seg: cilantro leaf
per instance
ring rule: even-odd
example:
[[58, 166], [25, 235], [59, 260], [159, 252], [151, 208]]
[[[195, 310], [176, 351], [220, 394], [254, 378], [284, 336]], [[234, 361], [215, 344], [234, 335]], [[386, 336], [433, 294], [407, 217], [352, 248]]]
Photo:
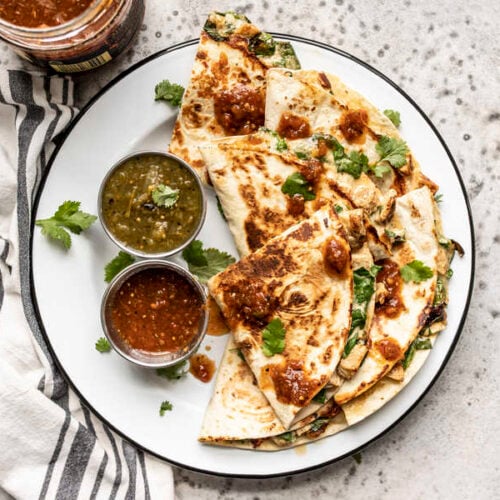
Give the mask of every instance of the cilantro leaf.
[[413, 281], [418, 283], [427, 280], [433, 276], [433, 271], [427, 266], [417, 259], [403, 266], [400, 270], [400, 273], [404, 281], [407, 282]]
[[337, 214], [341, 213], [344, 209], [341, 205], [337, 204], [335, 204], [334, 207], [334, 209]]
[[375, 290], [375, 280], [377, 274], [382, 267], [374, 265], [369, 269], [363, 268], [358, 268], [353, 272], [354, 290], [354, 303], [351, 315], [351, 325], [347, 342], [346, 343], [342, 357], [346, 358], [350, 353], [358, 341], [359, 335], [359, 331], [365, 327], [366, 321], [366, 312], [368, 304]]
[[290, 443], [296, 440], [296, 433], [293, 431], [289, 431], [287, 432], [286, 432], [277, 436], [279, 438], [285, 441]]
[[315, 432], [319, 431], [321, 429], [327, 425], [329, 421], [329, 419], [325, 418], [319, 418], [316, 420], [311, 424], [310, 431]]
[[434, 195], [434, 199], [436, 203], [441, 203], [443, 200], [443, 194], [439, 193], [437, 193]]
[[261, 32], [249, 39], [248, 47], [249, 51], [253, 53], [258, 56], [270, 56], [274, 54], [276, 50], [276, 43], [270, 34], [265, 32]]
[[194, 240], [183, 250], [182, 255], [188, 264], [201, 267], [202, 266], [208, 266], [208, 260], [204, 253], [202, 241], [198, 240]]
[[380, 155], [380, 159], [377, 164], [384, 162], [386, 162], [395, 168], [400, 168], [406, 164], [406, 155], [409, 151], [406, 143], [402, 140], [385, 136], [381, 136], [376, 146], [376, 152]]
[[312, 400], [315, 402], [322, 404], [324, 404], [326, 401], [326, 390], [327, 389], [323, 388], [314, 396]]
[[168, 102], [174, 106], [180, 106], [184, 92], [184, 87], [180, 85], [175, 83], [171, 83], [167, 78], [159, 83], [155, 87], [155, 100], [164, 100]]
[[368, 157], [362, 153], [357, 151], [353, 151], [348, 155], [346, 155], [336, 161], [337, 168], [338, 172], [344, 172], [349, 174], [356, 179], [360, 178], [361, 173], [367, 171], [368, 167]]
[[394, 125], [395, 127], [399, 127], [401, 123], [400, 114], [398, 111], [390, 109], [385, 109], [383, 112], [385, 116], [387, 116]]
[[398, 244], [404, 242], [406, 239], [405, 231], [401, 230], [393, 231], [386, 228], [384, 231], [387, 237], [391, 240], [393, 244]]
[[108, 340], [104, 337], [101, 337], [96, 341], [95, 346], [96, 350], [102, 353], [108, 352], [112, 349], [111, 345]]
[[309, 183], [298, 171], [288, 176], [281, 188], [281, 191], [285, 194], [292, 196], [296, 194], [302, 195], [305, 201], [315, 200], [316, 196], [314, 192], [313, 192]]
[[370, 166], [370, 171], [374, 173], [374, 175], [378, 178], [382, 178], [383, 176], [391, 171], [391, 167], [389, 165], [385, 164], [376, 164], [372, 166]]
[[203, 243], [199, 240], [195, 240], [183, 250], [182, 255], [187, 263], [190, 272], [196, 275], [201, 283], [205, 283], [213, 276], [224, 270], [227, 266], [237, 261], [234, 257], [227, 253], [214, 248], [203, 249]]
[[224, 220], [226, 221], [227, 220], [224, 212], [223, 209], [222, 205], [218, 196], [216, 196], [217, 207], [219, 212]]
[[376, 276], [381, 267], [377, 266], [372, 266], [370, 270], [363, 267], [357, 269], [353, 272], [354, 292], [355, 299], [357, 303], [361, 304], [369, 301], [375, 290], [375, 285], [374, 285]]
[[173, 407], [173, 405], [167, 400], [166, 400], [161, 403], [161, 404], [159, 412], [160, 416], [164, 416], [166, 411], [172, 411]]
[[64, 201], [58, 208], [53, 216], [49, 218], [36, 220], [34, 223], [42, 228], [42, 234], [50, 238], [61, 242], [66, 249], [71, 248], [71, 235], [65, 230], [67, 229], [75, 234], [79, 234], [84, 230], [90, 227], [97, 218], [96, 216], [83, 212], [79, 210], [80, 202], [74, 201]]
[[166, 185], [162, 184], [159, 184], [153, 189], [152, 194], [153, 202], [160, 207], [170, 208], [174, 206], [178, 200], [179, 196], [179, 189], [173, 189]]
[[187, 368], [186, 370], [187, 361], [185, 360], [174, 365], [167, 367], [157, 369], [156, 372], [157, 375], [171, 380], [177, 380], [185, 376], [188, 372]]
[[356, 344], [358, 339], [358, 331], [354, 331], [352, 334], [353, 330], [351, 327], [351, 334], [344, 348], [344, 351], [342, 355], [342, 358], [346, 358], [350, 353]]
[[275, 354], [283, 352], [285, 345], [285, 336], [286, 332], [282, 321], [278, 318], [274, 318], [264, 329], [262, 333], [263, 342], [262, 349], [265, 356], [270, 357]]
[[259, 130], [263, 132], [267, 133], [274, 137], [277, 141], [275, 147], [278, 152], [282, 152], [288, 150], [288, 145], [286, 139], [282, 137], [275, 131], [271, 129], [263, 127], [262, 126]]
[[135, 258], [129, 254], [121, 250], [116, 257], [106, 264], [105, 269], [105, 276], [104, 278], [106, 282], [110, 282], [118, 273], [130, 265], [135, 262]]
[[298, 150], [295, 150], [294, 152], [297, 157], [298, 158], [302, 160], [307, 160], [309, 157], [310, 159], [310, 154], [306, 152]]
[[402, 367], [406, 370], [411, 363], [414, 357], [416, 350], [425, 350], [433, 348], [430, 339], [425, 339], [421, 337], [417, 337], [410, 345], [406, 352], [403, 360], [402, 361]]

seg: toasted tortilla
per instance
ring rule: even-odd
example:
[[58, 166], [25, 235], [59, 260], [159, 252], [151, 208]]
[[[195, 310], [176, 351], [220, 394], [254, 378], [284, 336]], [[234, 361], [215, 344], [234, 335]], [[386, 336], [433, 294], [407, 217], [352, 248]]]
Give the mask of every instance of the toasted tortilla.
[[[405, 228], [405, 241], [394, 248], [392, 257], [381, 262], [383, 266], [382, 273], [392, 267], [397, 270], [416, 259], [432, 270], [432, 277], [419, 282], [410, 281], [406, 283], [400, 276], [398, 271], [395, 279], [400, 279], [400, 290], [385, 298], [386, 306], [377, 306], [368, 337], [369, 349], [363, 363], [352, 379], [345, 381], [335, 395], [335, 399], [338, 404], [343, 405], [369, 389], [387, 375], [396, 363], [403, 359], [405, 353], [424, 325], [428, 312], [432, 308], [437, 285], [439, 245], [437, 240], [433, 215], [434, 199], [427, 186], [413, 191], [397, 199], [394, 217], [391, 223], [395, 227]], [[393, 305], [393, 299], [399, 299]]]
[[[363, 152], [368, 158], [371, 165], [381, 159], [375, 148], [381, 135], [401, 140], [398, 130], [387, 117], [362, 95], [346, 85], [336, 76], [315, 70], [301, 70], [293, 71], [277, 68], [269, 71], [267, 77], [266, 112], [265, 126], [290, 139], [310, 137], [314, 134], [325, 134], [336, 138], [348, 152], [355, 151]], [[406, 164], [399, 168], [393, 168], [381, 177], [369, 174], [371, 179], [383, 193], [389, 193], [391, 189], [399, 196], [425, 185], [436, 191], [436, 186], [420, 172], [420, 167], [409, 149], [406, 155]]]
[[[349, 329], [352, 298], [352, 278], [351, 255], [346, 233], [332, 208], [323, 208], [304, 221], [295, 225], [211, 279], [208, 283], [209, 291], [216, 301], [230, 327], [235, 340], [257, 380], [258, 386], [267, 399], [285, 429], [289, 429], [298, 414], [329, 381], [340, 359]], [[264, 351], [263, 330], [278, 317], [286, 332], [284, 350], [267, 357]]]
[[[304, 444], [333, 434], [345, 428], [346, 421], [339, 407], [331, 408], [333, 401], [328, 405], [313, 402], [309, 404], [309, 416], [297, 421], [288, 431], [283, 425], [260, 389], [250, 368], [243, 357], [231, 335], [228, 340], [218, 373], [213, 394], [205, 414], [199, 436], [199, 440], [204, 443], [243, 448], [251, 448], [267, 451], [271, 451]], [[316, 421], [317, 429], [313, 426]]]
[[[175, 124], [169, 150], [184, 160], [196, 169], [203, 181], [208, 181], [203, 160], [198, 150], [199, 144], [215, 138], [249, 133], [258, 129], [264, 122], [266, 71], [273, 66], [280, 66], [298, 68], [299, 64], [292, 47], [288, 42], [277, 42], [250, 22], [246, 17], [233, 12], [221, 13], [211, 12], [202, 31], [189, 82], [184, 94], [180, 111]], [[232, 106], [238, 107], [237, 113]]]
[[[397, 395], [414, 377], [423, 366], [427, 358], [431, 352], [430, 348], [425, 350], [417, 350], [411, 363], [404, 372], [404, 378], [400, 381], [394, 380], [387, 376], [381, 379], [378, 383], [362, 394], [341, 406], [349, 427], [363, 420], [377, 411]], [[434, 335], [428, 338], [433, 345], [436, 336]]]
[[[280, 149], [279, 138], [271, 132], [263, 130], [255, 134], [222, 139], [200, 146], [200, 151], [206, 164], [211, 181], [219, 199], [238, 250], [241, 257], [259, 248], [270, 238], [280, 233], [292, 225], [310, 216], [323, 205], [333, 203], [340, 209], [347, 210], [369, 206], [372, 211], [393, 201], [383, 196], [371, 180], [365, 175], [356, 180], [347, 174], [342, 174], [338, 177], [349, 177], [353, 180], [344, 179], [349, 183], [349, 193], [343, 192], [330, 182], [325, 166], [317, 160], [302, 160], [290, 149]], [[313, 177], [311, 188], [316, 197], [311, 200], [295, 199], [281, 190], [288, 177], [298, 173]], [[386, 248], [378, 239], [376, 230], [374, 230], [375, 243], [383, 246], [382, 252], [384, 256], [388, 255]], [[299, 204], [298, 211], [295, 203]]]

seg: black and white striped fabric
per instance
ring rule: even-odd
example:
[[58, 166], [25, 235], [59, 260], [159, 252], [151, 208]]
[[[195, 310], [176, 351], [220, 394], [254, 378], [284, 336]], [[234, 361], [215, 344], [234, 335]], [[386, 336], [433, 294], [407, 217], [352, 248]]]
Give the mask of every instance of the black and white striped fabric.
[[31, 207], [35, 192], [54, 147], [53, 139], [62, 132], [77, 112], [73, 104], [73, 81], [66, 77], [32, 74], [18, 70], [0, 70], [0, 498], [54, 498], [58, 499], [89, 498], [174, 498], [173, 479], [170, 466], [144, 453], [121, 439], [82, 405], [55, 366], [36, 320], [30, 290], [30, 265], [29, 254]]

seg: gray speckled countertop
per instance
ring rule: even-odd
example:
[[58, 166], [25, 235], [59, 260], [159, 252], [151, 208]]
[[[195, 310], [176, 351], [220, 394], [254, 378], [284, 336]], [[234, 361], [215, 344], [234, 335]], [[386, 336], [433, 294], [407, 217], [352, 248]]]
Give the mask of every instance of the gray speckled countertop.
[[[441, 376], [422, 401], [403, 422], [362, 452], [361, 464], [349, 458], [311, 473], [278, 479], [250, 480], [216, 478], [178, 469], [175, 473], [177, 499], [338, 498], [410, 498], [461, 498], [482, 499], [499, 498], [500, 484], [500, 392], [500, 275], [497, 264], [500, 260], [500, 51], [498, 21], [500, 17], [500, 3], [492, 0], [476, 1], [453, 0], [429, 1], [318, 0], [260, 2], [181, 0], [147, 0], [146, 18], [135, 45], [117, 61], [93, 73], [92, 77], [77, 77], [78, 104], [82, 105], [116, 74], [140, 59], [177, 42], [197, 37], [206, 14], [211, 10], [240, 10], [264, 30], [290, 33], [335, 45], [374, 66], [402, 87], [432, 120], [447, 143], [457, 163], [468, 192], [475, 223], [477, 260], [474, 292], [467, 321], [455, 351]], [[0, 68], [13, 63], [15, 56], [0, 42]]]

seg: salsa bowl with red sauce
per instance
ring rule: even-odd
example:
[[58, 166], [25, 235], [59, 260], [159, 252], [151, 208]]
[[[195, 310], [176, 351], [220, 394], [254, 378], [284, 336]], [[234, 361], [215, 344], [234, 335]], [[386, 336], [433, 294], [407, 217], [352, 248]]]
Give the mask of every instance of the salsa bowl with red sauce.
[[206, 333], [208, 322], [207, 296], [203, 287], [187, 270], [176, 264], [163, 260], [143, 260], [128, 267], [118, 274], [110, 283], [104, 294], [101, 305], [101, 320], [104, 333], [114, 349], [127, 360], [144, 367], [155, 368], [171, 366], [189, 358], [197, 349]]

